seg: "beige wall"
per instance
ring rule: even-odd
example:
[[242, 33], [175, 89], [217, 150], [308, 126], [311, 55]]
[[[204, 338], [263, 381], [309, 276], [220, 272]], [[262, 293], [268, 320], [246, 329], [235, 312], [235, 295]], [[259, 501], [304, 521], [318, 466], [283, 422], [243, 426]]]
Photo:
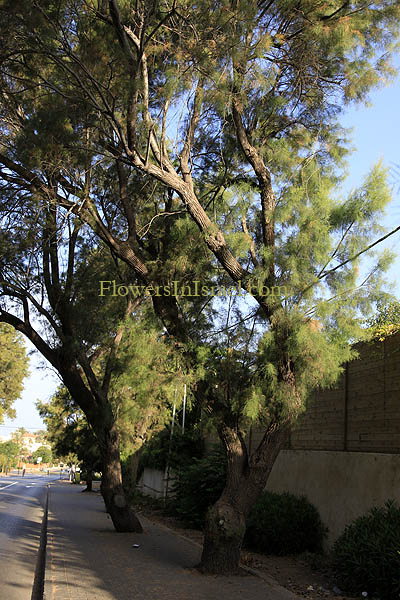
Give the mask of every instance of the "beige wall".
[[146, 467], [143, 472], [140, 478], [138, 483], [138, 487], [143, 494], [157, 498], [164, 497], [166, 479], [165, 478], [165, 473], [162, 471], [151, 469]]
[[[309, 406], [300, 418], [292, 433], [289, 448], [295, 450], [311, 450], [354, 451], [380, 453], [400, 453], [400, 334], [387, 337], [384, 341], [357, 344], [355, 347], [360, 357], [344, 366], [344, 373], [333, 389], [316, 391], [309, 402]], [[262, 433], [254, 430], [255, 444]]]
[[329, 530], [326, 546], [330, 547], [335, 540], [342, 532], [346, 524], [369, 510], [373, 506], [383, 505], [388, 498], [392, 498], [400, 502], [400, 455], [379, 453], [296, 450], [282, 450], [279, 455], [269, 478], [267, 489], [276, 492], [287, 491], [297, 495], [304, 495], [318, 508], [322, 520]]
[[145, 467], [137, 485], [138, 488], [142, 494], [157, 498], [162, 498], [167, 494], [169, 498], [174, 495], [173, 489], [175, 478], [173, 473], [171, 470], [167, 478], [167, 473], [162, 471]]

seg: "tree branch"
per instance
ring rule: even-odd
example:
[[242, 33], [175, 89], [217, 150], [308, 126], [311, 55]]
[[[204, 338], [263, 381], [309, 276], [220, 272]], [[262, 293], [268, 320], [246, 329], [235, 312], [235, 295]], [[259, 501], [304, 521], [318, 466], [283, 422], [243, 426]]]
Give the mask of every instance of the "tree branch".
[[[275, 236], [273, 215], [275, 208], [275, 196], [272, 188], [271, 175], [266, 167], [263, 159], [259, 153], [249, 141], [242, 121], [242, 117], [237, 99], [233, 97], [232, 104], [232, 113], [238, 140], [243, 153], [255, 172], [260, 187], [261, 205], [261, 220], [263, 235], [263, 245], [273, 253], [275, 244]], [[266, 281], [269, 286], [273, 286], [275, 277], [274, 270], [274, 258], [272, 255], [267, 266], [268, 272]]]

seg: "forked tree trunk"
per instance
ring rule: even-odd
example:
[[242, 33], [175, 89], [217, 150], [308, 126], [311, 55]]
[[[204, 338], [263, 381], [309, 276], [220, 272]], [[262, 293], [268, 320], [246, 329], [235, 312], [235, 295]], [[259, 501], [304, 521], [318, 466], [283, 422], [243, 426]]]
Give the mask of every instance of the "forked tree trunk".
[[219, 432], [222, 441], [227, 451], [227, 478], [226, 485], [219, 500], [210, 508], [206, 516], [204, 541], [200, 567], [201, 571], [205, 573], [227, 575], [236, 574], [239, 570], [241, 549], [246, 529], [246, 519], [252, 507], [265, 488], [271, 470], [280, 450], [288, 439], [289, 428], [284, 426], [267, 430], [259, 446], [248, 460], [246, 445], [239, 432], [235, 429], [224, 426]]
[[120, 445], [119, 434], [114, 426], [103, 434], [102, 439], [101, 447], [103, 467], [102, 476], [101, 491], [106, 507], [107, 511], [110, 515], [114, 526], [117, 532], [143, 532], [142, 527], [135, 514], [128, 504], [122, 484], [122, 479], [120, 457]]

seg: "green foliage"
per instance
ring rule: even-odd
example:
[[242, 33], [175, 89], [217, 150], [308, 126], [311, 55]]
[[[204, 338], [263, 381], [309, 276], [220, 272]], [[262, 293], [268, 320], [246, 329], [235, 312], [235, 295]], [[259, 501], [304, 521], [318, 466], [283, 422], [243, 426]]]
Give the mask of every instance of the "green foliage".
[[[170, 427], [166, 427], [150, 439], [148, 443], [143, 447], [143, 451], [140, 460], [140, 470], [146, 467], [160, 470], [164, 470], [168, 464], [171, 471], [179, 471], [191, 463], [192, 459], [196, 460], [202, 457], [204, 450], [204, 440], [202, 434], [196, 427], [192, 428], [188, 426], [183, 434], [179, 424], [175, 423], [173, 434], [171, 439], [171, 431]], [[187, 425], [190, 422], [190, 413], [188, 413]]]
[[[101, 469], [100, 462], [100, 453], [98, 443], [83, 413], [76, 404], [64, 386], [61, 386], [47, 403], [38, 401], [37, 406], [39, 413], [47, 428], [47, 438], [51, 445], [53, 456], [62, 460], [68, 464], [78, 462], [87, 470]], [[43, 458], [43, 462], [49, 462]]]
[[0, 470], [6, 472], [10, 469], [16, 467], [17, 465], [20, 452], [20, 448], [18, 444], [14, 441], [9, 441], [0, 443]]
[[225, 485], [226, 471], [226, 457], [224, 452], [219, 446], [202, 458], [195, 458], [189, 463], [183, 466], [177, 474], [177, 479], [173, 488], [176, 495], [173, 500], [172, 505], [175, 511], [182, 519], [186, 523], [190, 526], [198, 528], [203, 528], [205, 516], [208, 508], [216, 502], [221, 494]]
[[345, 528], [344, 532], [336, 541], [333, 548], [333, 564], [337, 574], [339, 584], [345, 591], [356, 594], [366, 591], [368, 595], [378, 597], [382, 600], [398, 600], [400, 592], [400, 508], [394, 501], [388, 500], [384, 507], [374, 507], [365, 515], [358, 518]]
[[270, 492], [264, 492], [252, 509], [247, 521], [247, 529], [245, 537], [245, 543], [248, 547], [263, 553], [279, 555], [297, 554], [305, 551], [316, 552], [321, 552], [323, 541], [327, 531], [320, 518], [318, 511], [304, 496], [298, 497], [288, 493], [279, 494]]
[[372, 338], [382, 341], [388, 336], [392, 335], [400, 331], [400, 302], [396, 300], [397, 301], [382, 301], [377, 303], [377, 315], [365, 322], [368, 327], [368, 332]]
[[111, 378], [109, 396], [115, 412], [118, 416], [117, 421], [121, 435], [122, 449], [124, 455], [137, 451], [145, 441], [164, 427], [171, 417], [171, 407], [175, 399], [179, 408], [183, 395], [184, 384], [192, 381], [173, 346], [153, 327], [147, 326], [143, 320], [128, 319], [122, 327], [122, 339], [113, 362], [113, 374]]
[[[264, 406], [264, 411], [259, 411], [259, 418], [267, 422], [271, 419], [281, 419], [287, 416], [296, 417], [305, 409], [307, 400], [311, 391], [319, 387], [328, 387], [334, 384], [342, 370], [341, 364], [355, 356], [346, 336], [334, 329], [320, 333], [323, 326], [321, 321], [311, 319], [305, 320], [298, 310], [289, 311], [279, 310], [274, 315], [272, 329], [265, 333], [259, 344], [257, 362], [258, 368], [256, 384], [253, 393], [253, 404], [258, 397], [259, 406]], [[290, 357], [293, 369], [296, 373], [296, 387], [294, 390], [290, 380], [285, 380], [279, 377], [279, 369], [285, 355]]]
[[8, 325], [0, 322], [0, 424], [6, 416], [10, 418], [15, 417], [15, 412], [11, 405], [20, 397], [23, 388], [23, 380], [28, 374], [28, 359], [26, 353], [25, 347], [22, 341], [21, 335]]
[[[7, 276], [2, 286], [1, 310], [22, 313], [31, 302], [26, 290], [41, 302], [44, 288], [52, 293], [38, 309], [52, 346], [72, 345], [74, 361], [82, 367], [94, 393], [93, 410], [109, 385], [111, 420], [118, 419], [126, 456], [168, 420], [177, 379], [179, 389], [190, 377], [172, 349], [184, 352], [200, 380], [197, 391], [208, 414], [237, 433], [251, 421], [277, 425], [284, 420], [295, 421], [313, 388], [331, 385], [352, 353], [348, 345], [360, 332], [360, 316], [365, 318], [384, 284], [383, 275], [391, 257], [376, 255], [368, 277], [360, 276], [361, 254], [382, 229], [378, 226], [389, 200], [384, 170], [378, 164], [360, 187], [342, 200], [340, 187], [348, 141], [337, 119], [345, 103], [367, 100], [369, 90], [393, 76], [390, 56], [399, 33], [400, 7], [398, 0], [365, 3], [358, 0], [343, 3], [303, 0], [219, 2], [180, 0], [175, 8], [143, 0], [139, 11], [132, 0], [105, 2], [66, 0], [41, 3], [39, 11], [35, 0], [3, 0], [0, 23], [2, 78], [0, 84], [0, 113], [6, 117], [1, 129], [0, 176], [4, 199], [0, 200], [0, 237], [6, 248], [1, 266]], [[111, 247], [116, 270], [120, 281], [142, 280], [157, 285], [179, 279], [183, 285], [194, 279], [219, 285], [242, 274], [249, 285], [287, 286], [285, 298], [266, 298], [251, 315], [255, 301], [248, 296], [242, 301], [158, 297], [144, 299], [145, 307], [155, 311], [158, 321], [154, 329], [143, 326], [143, 313], [137, 312], [137, 323], [126, 327], [119, 350], [113, 344], [125, 306], [120, 298], [105, 299], [103, 307], [96, 301], [96, 278], [110, 268], [110, 260], [99, 265], [94, 234]], [[170, 338], [161, 342], [156, 332], [161, 325]], [[66, 255], [75, 242], [80, 256]], [[195, 358], [203, 354], [204, 360], [194, 366]]]
[[[299, 498], [290, 494], [276, 494], [265, 492], [253, 508], [248, 519], [248, 526], [245, 542], [248, 546], [262, 552], [281, 555], [299, 553], [304, 551], [321, 552], [326, 530], [315, 507], [304, 497]], [[225, 451], [219, 445], [205, 456], [181, 463], [173, 489], [175, 494], [171, 503], [171, 509], [189, 526], [202, 529], [207, 509], [217, 501], [225, 487], [226, 469]]]
[[6, 473], [8, 469], [8, 458], [6, 454], [2, 453], [0, 453], [0, 472], [4, 472]]
[[38, 462], [38, 458], [41, 457], [41, 463], [43, 464], [47, 464], [52, 462], [52, 453], [51, 449], [47, 446], [40, 446], [33, 452], [32, 457], [33, 461], [36, 463]]
[[[223, 280], [204, 247], [218, 236], [218, 265], [231, 272], [232, 262], [222, 236], [251, 281], [263, 282], [271, 270], [275, 285], [288, 285], [288, 299], [272, 302], [261, 331], [275, 338], [260, 345], [257, 376], [246, 391], [241, 383], [252, 374], [246, 364], [240, 375], [238, 358], [220, 389], [240, 387], [225, 403], [219, 395], [212, 408], [242, 419], [267, 421], [271, 402], [279, 407], [276, 413], [300, 413], [310, 389], [331, 384], [349, 354], [345, 344], [357, 334], [359, 313], [367, 312], [381, 286], [388, 258], [378, 258], [367, 285], [360, 286], [359, 261], [354, 259], [380, 230], [378, 223], [389, 200], [384, 169], [377, 164], [360, 187], [342, 200], [339, 191], [348, 144], [337, 118], [344, 103], [367, 100], [369, 90], [393, 76], [390, 56], [399, 31], [400, 8], [396, 0], [366, 5], [356, 1], [341, 5], [310, 0], [274, 2], [265, 7], [256, 2], [220, 3], [181, 1], [178, 20], [161, 5], [143, 2], [144, 30], [132, 22], [132, 2], [118, 1], [122, 20], [118, 27], [106, 2], [97, 11], [72, 0], [44, 4], [39, 14], [32, 0], [5, 0], [2, 5], [3, 77], [1, 85], [1, 110], [6, 116], [0, 160], [6, 194], [3, 238], [7, 245], [7, 258], [12, 262], [16, 246], [23, 266], [28, 243], [36, 247], [38, 219], [25, 230], [9, 212], [8, 201], [16, 195], [24, 208], [15, 213], [42, 215], [48, 192], [38, 188], [31, 194], [31, 179], [23, 169], [35, 170], [45, 185], [60, 192], [53, 202], [60, 203], [59, 222], [67, 210], [70, 230], [76, 225], [75, 215], [113, 248], [114, 253], [149, 282]], [[160, 299], [156, 312], [175, 337], [199, 340], [210, 326], [215, 313], [201, 306], [200, 299], [185, 299], [171, 310], [170, 300]], [[85, 314], [88, 287], [90, 306], [94, 307], [95, 281], [105, 268], [85, 229], [78, 241], [81, 253], [74, 287], [75, 317]], [[94, 311], [93, 319], [81, 319], [78, 328], [88, 346], [102, 342], [120, 316], [120, 298]], [[207, 214], [195, 218], [205, 226], [200, 234], [193, 219], [194, 211], [181, 204], [183, 180], [179, 159], [186, 141], [190, 146], [190, 187]], [[238, 136], [238, 120], [242, 125], [264, 174], [257, 173]], [[186, 124], [191, 121], [196, 84], [201, 88], [198, 119], [193, 119], [193, 140], [187, 137]], [[297, 390], [279, 379], [285, 361], [294, 367]], [[260, 208], [260, 195], [267, 193], [266, 181], [273, 182], [271, 215]], [[227, 347], [237, 347], [254, 332], [243, 327]], [[265, 219], [274, 221], [273, 243], [265, 243]], [[321, 323], [321, 330], [310, 336], [307, 327], [310, 318]], [[135, 35], [147, 38], [145, 54], [136, 46]], [[242, 317], [243, 307], [228, 312]], [[245, 353], [252, 365], [255, 351]], [[155, 150], [165, 131], [160, 151]], [[284, 340], [285, 354], [278, 354]], [[121, 381], [124, 390], [132, 385]]]
[[24, 427], [20, 427], [11, 434], [12, 441], [16, 443], [19, 449], [19, 454], [22, 455], [27, 456], [29, 452], [27, 447], [25, 445], [24, 438], [24, 434], [29, 433]]

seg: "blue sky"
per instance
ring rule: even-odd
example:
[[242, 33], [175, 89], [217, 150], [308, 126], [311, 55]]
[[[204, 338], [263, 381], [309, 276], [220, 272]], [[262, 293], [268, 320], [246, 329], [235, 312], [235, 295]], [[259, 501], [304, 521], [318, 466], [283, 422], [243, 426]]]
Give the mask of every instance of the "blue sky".
[[[50, 369], [43, 370], [44, 360], [36, 353], [30, 356], [30, 377], [25, 380], [23, 393], [20, 399], [13, 405], [17, 412], [17, 418], [12, 421], [6, 418], [0, 428], [0, 435], [6, 436], [18, 427], [23, 427], [28, 430], [32, 431], [45, 428], [35, 407], [35, 403], [37, 399], [44, 400], [48, 400], [60, 382]], [[30, 349], [34, 347], [30, 343], [26, 342], [26, 347]]]
[[[400, 224], [400, 120], [398, 116], [400, 101], [400, 74], [394, 83], [377, 90], [370, 96], [372, 107], [356, 106], [349, 109], [342, 119], [342, 125], [353, 128], [352, 139], [355, 150], [349, 159], [349, 175], [343, 186], [347, 190], [357, 187], [371, 168], [378, 160], [382, 159], [383, 163], [389, 170], [388, 180], [392, 187], [393, 200], [387, 210], [387, 214], [383, 223], [390, 231]], [[400, 299], [400, 231], [392, 236], [382, 245], [393, 250], [398, 257], [395, 261], [388, 275], [388, 280], [395, 284], [393, 291]], [[397, 61], [397, 65], [400, 71], [400, 55]]]
[[[390, 86], [378, 89], [370, 95], [371, 107], [358, 106], [349, 108], [342, 119], [342, 125], [353, 128], [352, 141], [356, 149], [349, 159], [349, 176], [344, 185], [346, 190], [356, 187], [360, 184], [371, 168], [379, 159], [383, 160], [384, 165], [392, 169], [389, 180], [393, 182], [393, 200], [384, 223], [388, 228], [393, 229], [400, 223], [400, 120], [399, 116], [400, 96], [400, 76]], [[39, 369], [39, 365], [43, 363], [38, 356], [31, 356], [30, 363], [31, 376], [25, 381], [25, 388], [21, 399], [14, 404], [18, 416], [14, 421], [6, 420], [0, 427], [0, 435], [6, 435], [14, 428], [22, 426], [29, 430], [43, 428], [43, 424], [35, 408], [35, 400], [48, 400], [60, 382], [52, 372]], [[395, 283], [394, 291], [400, 298], [400, 232], [389, 239], [386, 245], [394, 250], [399, 257], [389, 273], [389, 280]], [[398, 164], [397, 184], [394, 168]], [[396, 62], [400, 64], [400, 56]]]

